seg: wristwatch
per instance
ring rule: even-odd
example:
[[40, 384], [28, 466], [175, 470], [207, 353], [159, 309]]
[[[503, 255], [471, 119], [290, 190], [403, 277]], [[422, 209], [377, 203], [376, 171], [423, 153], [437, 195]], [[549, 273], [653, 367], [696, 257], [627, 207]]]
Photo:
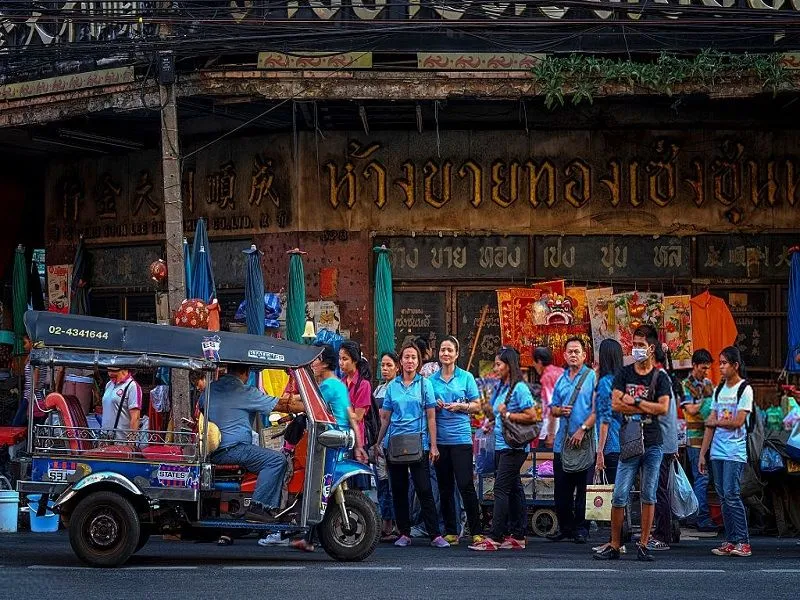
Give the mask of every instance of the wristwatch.
[[637, 397], [634, 397], [634, 405], [635, 407], [639, 407], [641, 403], [641, 398]]
[[581, 428], [584, 432], [588, 432], [590, 429], [590, 427], [589, 427], [582, 423]]

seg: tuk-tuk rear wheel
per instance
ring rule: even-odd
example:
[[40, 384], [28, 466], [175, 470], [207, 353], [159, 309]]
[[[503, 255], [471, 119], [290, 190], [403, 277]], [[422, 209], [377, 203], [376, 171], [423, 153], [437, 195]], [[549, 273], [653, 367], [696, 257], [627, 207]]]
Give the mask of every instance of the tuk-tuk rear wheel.
[[360, 490], [345, 490], [344, 495], [349, 522], [344, 524], [342, 512], [333, 502], [329, 503], [323, 520], [318, 531], [321, 544], [328, 555], [337, 560], [344, 561], [361, 561], [367, 558], [373, 553], [379, 542], [380, 520], [375, 506]]
[[70, 544], [79, 559], [90, 566], [97, 567], [116, 567], [126, 562], [135, 551], [140, 540], [141, 527], [138, 515], [130, 501], [120, 494], [109, 491], [98, 491], [89, 494], [78, 503], [71, 515], [69, 532]]

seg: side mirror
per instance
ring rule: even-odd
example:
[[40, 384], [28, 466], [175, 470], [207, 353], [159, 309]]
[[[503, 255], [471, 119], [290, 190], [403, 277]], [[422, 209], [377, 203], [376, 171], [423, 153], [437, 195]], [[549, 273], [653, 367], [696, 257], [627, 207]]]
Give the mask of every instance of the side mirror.
[[347, 430], [331, 429], [325, 431], [319, 435], [318, 440], [320, 444], [328, 448], [351, 448], [354, 446], [355, 438], [353, 432], [348, 428]]

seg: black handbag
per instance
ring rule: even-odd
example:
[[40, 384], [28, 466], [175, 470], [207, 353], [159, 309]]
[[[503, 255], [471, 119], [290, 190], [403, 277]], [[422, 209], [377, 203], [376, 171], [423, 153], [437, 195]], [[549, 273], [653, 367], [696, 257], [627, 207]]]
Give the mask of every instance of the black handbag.
[[424, 455], [423, 434], [423, 424], [426, 417], [425, 410], [424, 387], [421, 383], [421, 403], [420, 432], [411, 434], [401, 434], [390, 436], [388, 443], [388, 455], [387, 459], [390, 463], [401, 464], [409, 464], [419, 462], [423, 459]]
[[[507, 445], [511, 448], [522, 448], [538, 437], [540, 432], [540, 423], [523, 424], [512, 422], [507, 419], [503, 419], [502, 424], [502, 435]], [[507, 402], [508, 398], [512, 392], [510, 387], [503, 402]]]
[[[640, 457], [645, 452], [643, 423], [640, 418], [636, 420], [626, 415], [620, 430], [620, 460], [628, 460]], [[661, 372], [654, 369], [654, 371], [649, 388], [649, 393], [650, 399], [654, 397], [657, 379]]]
[[[564, 472], [575, 473], [586, 471], [593, 466], [596, 459], [596, 443], [594, 434], [594, 430], [589, 430], [584, 436], [580, 445], [576, 447], [569, 444], [569, 439], [565, 439], [564, 446], [561, 453], [562, 467]], [[568, 403], [563, 406], [573, 406], [584, 383], [590, 372], [587, 368], [581, 376], [574, 388]]]

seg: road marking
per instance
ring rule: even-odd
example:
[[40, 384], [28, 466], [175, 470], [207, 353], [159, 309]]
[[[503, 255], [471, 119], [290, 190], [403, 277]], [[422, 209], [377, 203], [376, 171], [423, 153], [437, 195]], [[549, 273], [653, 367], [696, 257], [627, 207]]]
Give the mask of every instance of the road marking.
[[596, 569], [590, 568], [531, 568], [530, 571], [532, 572], [547, 573], [551, 572], [556, 573], [589, 573], [612, 572], [618, 572], [618, 569], [606, 569], [600, 568]]
[[49, 565], [32, 565], [27, 567], [28, 569], [35, 570], [92, 570], [92, 567], [69, 566]]
[[325, 570], [336, 571], [399, 571], [403, 570], [402, 567], [376, 566], [338, 566], [334, 567], [325, 567]]
[[124, 570], [162, 570], [166, 571], [177, 570], [195, 570], [199, 568], [196, 566], [132, 566], [130, 567], [123, 567]]
[[222, 568], [225, 570], [282, 570], [295, 571], [307, 569], [305, 566], [279, 566], [257, 565], [241, 565], [239, 566], [227, 566]]
[[672, 569], [648, 569], [647, 572], [662, 573], [724, 573], [727, 571], [720, 569], [687, 569], [676, 568]]
[[503, 572], [509, 570], [506, 568], [494, 568], [472, 567], [459, 567], [456, 566], [452, 567], [428, 567], [423, 569], [423, 571], [456, 571], [473, 572], [477, 569], [482, 572], [491, 571], [499, 572]]
[[793, 573], [800, 573], [800, 569], [761, 569], [760, 572], [767, 573], [788, 573], [786, 574]]

